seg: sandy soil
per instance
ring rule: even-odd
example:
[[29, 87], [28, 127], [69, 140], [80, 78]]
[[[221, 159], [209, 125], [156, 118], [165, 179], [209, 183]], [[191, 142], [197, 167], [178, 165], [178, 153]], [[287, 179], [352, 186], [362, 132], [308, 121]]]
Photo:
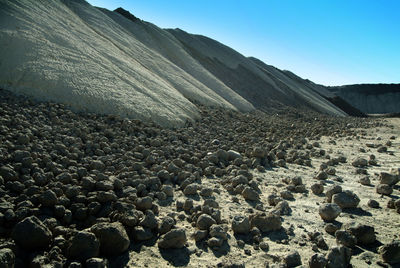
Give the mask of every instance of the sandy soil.
[[[262, 250], [253, 245], [251, 236], [235, 236], [229, 226], [229, 239], [219, 250], [213, 251], [202, 243], [197, 243], [192, 238], [188, 238], [188, 247], [182, 250], [170, 250], [163, 252], [152, 242], [139, 245], [126, 256], [111, 262], [116, 265], [125, 265], [133, 267], [220, 267], [231, 264], [243, 264], [247, 267], [267, 267], [276, 264], [282, 263], [282, 257], [286, 256], [291, 250], [296, 250], [300, 253], [303, 265], [307, 267], [310, 258], [316, 251], [326, 255], [327, 250], [319, 249], [309, 238], [308, 234], [317, 231], [321, 233], [329, 248], [337, 245], [335, 238], [324, 230], [325, 223], [320, 217], [318, 213], [319, 204], [325, 202], [325, 194], [314, 195], [309, 187], [317, 181], [314, 177], [319, 169], [320, 164], [328, 160], [324, 157], [316, 158], [312, 157], [312, 167], [308, 167], [291, 164], [284, 168], [274, 168], [263, 173], [256, 171], [252, 174], [259, 179], [262, 193], [260, 200], [266, 212], [273, 208], [267, 204], [267, 196], [274, 192], [278, 193], [287, 186], [281, 179], [297, 176], [301, 176], [308, 192], [304, 193], [294, 193], [294, 199], [288, 201], [292, 211], [291, 215], [283, 216], [282, 231], [272, 232], [262, 237], [262, 241], [268, 242], [269, 250]], [[347, 158], [347, 162], [335, 166], [336, 174], [324, 181], [325, 189], [330, 185], [337, 184], [341, 186], [343, 190], [350, 190], [357, 194], [361, 201], [357, 209], [344, 210], [336, 220], [342, 224], [354, 221], [375, 227], [377, 242], [369, 248], [356, 246], [353, 250], [351, 264], [355, 267], [376, 267], [382, 265], [380, 257], [376, 250], [378, 246], [399, 238], [400, 222], [400, 215], [395, 210], [387, 208], [388, 201], [392, 198], [397, 199], [400, 193], [399, 187], [395, 186], [393, 194], [389, 196], [383, 196], [376, 193], [375, 187], [378, 182], [378, 176], [380, 172], [389, 172], [390, 168], [400, 168], [400, 118], [391, 118], [389, 119], [376, 119], [382, 121], [383, 127], [358, 131], [359, 135], [350, 137], [323, 137], [318, 141], [321, 148], [332, 157], [342, 155]], [[223, 220], [230, 224], [232, 218], [236, 215], [248, 215], [255, 210], [256, 203], [246, 201], [238, 194], [236, 203], [231, 195], [227, 192], [216, 179], [203, 179], [203, 185], [208, 185], [216, 189], [216, 200], [221, 208]], [[371, 186], [364, 186], [359, 183], [359, 179], [366, 175], [358, 175], [351, 163], [356, 157], [362, 157], [368, 159], [371, 154], [375, 154], [378, 166], [368, 166], [367, 171], [371, 181]], [[384, 144], [390, 140], [392, 144], [385, 153], [379, 153], [376, 148], [369, 148], [365, 144]], [[174, 205], [160, 207], [160, 216], [170, 213], [184, 213], [177, 212]], [[380, 208], [370, 208], [366, 203], [371, 199], [377, 200], [380, 204]], [[188, 221], [180, 221], [179, 224], [189, 230], [195, 230]], [[185, 199], [181, 191], [175, 191], [177, 199]], [[194, 200], [195, 204], [202, 204], [201, 197]], [[244, 240], [244, 246], [238, 246], [238, 239]], [[392, 135], [397, 138], [391, 140]]]

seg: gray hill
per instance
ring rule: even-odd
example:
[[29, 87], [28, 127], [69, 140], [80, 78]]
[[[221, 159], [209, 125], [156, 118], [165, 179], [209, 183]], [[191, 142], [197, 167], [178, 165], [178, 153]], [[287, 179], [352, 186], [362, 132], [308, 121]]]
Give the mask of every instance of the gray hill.
[[216, 41], [206, 37], [187, 33], [181, 30], [166, 30], [139, 19], [121, 8], [113, 11], [94, 7], [82, 0], [43, 1], [23, 0], [8, 1], [0, 0], [0, 55], [0, 87], [18, 94], [27, 95], [41, 101], [54, 101], [69, 105], [73, 110], [106, 114], [112, 114], [149, 121], [168, 127], [181, 126], [187, 121], [195, 120], [201, 115], [195, 103], [246, 112], [256, 108], [264, 110], [287, 106], [318, 111], [322, 113], [340, 116], [347, 114], [334, 105], [317, 91], [313, 83], [302, 79], [289, 72], [280, 70], [253, 58], [247, 58], [234, 50]]

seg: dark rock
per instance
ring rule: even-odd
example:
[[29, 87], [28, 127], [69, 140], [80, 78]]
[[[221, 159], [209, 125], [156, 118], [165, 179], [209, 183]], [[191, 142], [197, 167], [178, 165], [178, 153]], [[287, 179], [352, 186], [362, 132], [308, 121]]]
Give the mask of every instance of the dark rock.
[[280, 230], [282, 224], [280, 216], [274, 214], [270, 214], [266, 215], [261, 213], [254, 215], [252, 215], [250, 219], [250, 223], [251, 227], [256, 227], [262, 232], [267, 232]]
[[400, 262], [400, 240], [396, 240], [392, 242], [384, 245], [379, 248], [378, 251], [380, 254], [383, 261], [390, 264], [399, 264]]
[[343, 209], [348, 208], [356, 208], [358, 205], [360, 201], [360, 200], [356, 194], [348, 190], [347, 190], [340, 193], [334, 194], [332, 197], [332, 201], [338, 205]]
[[17, 244], [23, 248], [28, 250], [32, 250], [45, 249], [50, 245], [51, 241], [52, 235], [49, 229], [35, 216], [30, 217], [26, 218], [15, 225], [12, 233], [12, 237]]
[[347, 247], [352, 248], [357, 244], [357, 240], [356, 237], [349, 232], [341, 230], [339, 230], [335, 232], [336, 241], [337, 243]]
[[340, 214], [341, 213], [341, 209], [337, 204], [331, 203], [324, 203], [326, 204], [322, 204], [319, 209], [319, 214], [324, 221], [332, 221], [336, 219]]
[[216, 224], [216, 222], [210, 215], [206, 214], [203, 214], [198, 217], [196, 225], [200, 230], [207, 230], [212, 226], [210, 225]]
[[352, 250], [344, 246], [340, 246], [338, 247], [334, 247], [330, 249], [326, 256], [328, 262], [326, 267], [329, 268], [346, 268], [349, 266], [352, 254]]
[[100, 242], [93, 233], [86, 231], [80, 231], [75, 234], [71, 240], [68, 249], [68, 257], [74, 260], [84, 261], [91, 258], [99, 256]]
[[98, 223], [92, 226], [91, 230], [96, 236], [100, 242], [100, 250], [102, 254], [109, 256], [113, 256], [121, 254], [128, 249], [130, 242], [127, 234], [125, 229], [121, 223], [117, 222], [111, 223]]
[[186, 233], [184, 229], [173, 229], [162, 236], [158, 242], [158, 246], [161, 248], [165, 249], [174, 248], [180, 248], [184, 247], [187, 241]]
[[242, 216], [234, 216], [233, 220], [232, 221], [232, 229], [235, 234], [248, 234], [250, 230], [250, 223], [248, 217]]
[[300, 254], [296, 251], [292, 251], [294, 252], [291, 252], [287, 255], [284, 258], [284, 263], [285, 263], [287, 267], [293, 267], [300, 266], [302, 264]]
[[14, 268], [15, 262], [15, 256], [12, 250], [8, 248], [3, 248], [1, 249], [0, 250], [0, 267], [3, 268]]
[[344, 226], [344, 229], [356, 237], [357, 241], [358, 244], [362, 245], [366, 245], [374, 243], [376, 241], [376, 237], [374, 227], [354, 222], [350, 223], [349, 223]]
[[383, 195], [391, 195], [393, 193], [393, 189], [390, 185], [386, 184], [380, 184], [376, 186], [376, 192]]

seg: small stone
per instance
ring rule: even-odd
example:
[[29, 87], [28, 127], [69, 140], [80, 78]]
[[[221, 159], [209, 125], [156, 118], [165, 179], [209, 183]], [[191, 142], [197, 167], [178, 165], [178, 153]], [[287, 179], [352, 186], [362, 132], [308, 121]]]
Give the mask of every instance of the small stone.
[[250, 226], [252, 227], [256, 227], [262, 232], [267, 232], [280, 230], [282, 224], [280, 216], [274, 214], [270, 214], [266, 215], [262, 213], [258, 213], [258, 214], [252, 216], [250, 220]]
[[358, 205], [360, 201], [360, 200], [356, 194], [351, 191], [347, 190], [340, 193], [334, 194], [332, 197], [332, 201], [338, 205], [343, 209], [348, 208], [356, 208]]
[[289, 191], [285, 190], [281, 192], [280, 193], [281, 197], [284, 199], [290, 200], [294, 199], [294, 197], [292, 193]]
[[86, 268], [105, 268], [109, 267], [109, 264], [107, 259], [97, 258], [91, 258], [87, 260], [86, 261]]
[[346, 266], [347, 268], [350, 263], [352, 253], [351, 249], [348, 248], [344, 246], [340, 246], [338, 247], [334, 247], [330, 249], [326, 256], [328, 262], [326, 267], [328, 268], [341, 267], [345, 268]]
[[320, 173], [319, 171], [315, 178], [319, 180], [326, 180], [328, 178], [328, 174], [324, 171], [320, 171]]
[[250, 230], [250, 223], [248, 217], [242, 216], [235, 216], [232, 221], [232, 229], [235, 234], [248, 234]]
[[337, 243], [347, 247], [353, 248], [357, 244], [357, 240], [355, 236], [350, 233], [346, 231], [340, 230], [339, 230], [335, 232], [336, 241]]
[[216, 222], [210, 215], [206, 214], [201, 214], [203, 215], [200, 215], [197, 221], [196, 226], [201, 230], [207, 230], [214, 224], [216, 224]]
[[184, 190], [185, 191], [183, 191], [185, 195], [196, 195], [197, 193], [198, 185], [194, 183], [187, 185]]
[[3, 248], [1, 249], [0, 250], [0, 267], [5, 268], [13, 268], [15, 264], [15, 256], [12, 250], [8, 248]]
[[377, 200], [370, 199], [367, 204], [369, 207], [374, 208], [379, 208], [380, 206], [379, 202], [375, 201]]
[[332, 221], [336, 219], [340, 214], [342, 210], [341, 209], [337, 204], [331, 203], [324, 203], [326, 204], [322, 204], [319, 209], [319, 214], [324, 221]]
[[266, 251], [270, 250], [269, 249], [269, 246], [267, 242], [263, 241], [261, 242], [260, 242], [259, 246], [261, 250]]
[[100, 242], [100, 249], [101, 253], [108, 256], [112, 256], [119, 255], [126, 251], [130, 245], [130, 241], [127, 234], [125, 229], [121, 223], [117, 222], [110, 223], [98, 223], [92, 226], [91, 230], [96, 236]]
[[397, 175], [392, 174], [384, 172], [381, 172], [379, 177], [380, 183], [381, 184], [386, 184], [390, 186], [396, 185], [399, 180], [399, 176]]
[[313, 254], [309, 261], [309, 268], [325, 268], [328, 262], [324, 255], [319, 253]]
[[172, 218], [168, 216], [167, 216], [162, 219], [159, 227], [158, 230], [160, 234], [164, 234], [171, 230], [171, 229], [175, 224], [175, 220]]
[[186, 233], [184, 229], [173, 229], [161, 237], [158, 243], [159, 247], [164, 249], [175, 248], [180, 248], [184, 247], [187, 241]]
[[215, 237], [220, 238], [224, 240], [227, 240], [227, 233], [224, 228], [223, 226], [214, 224], [210, 228], [209, 233], [211, 237]]
[[284, 263], [285, 263], [287, 267], [293, 267], [300, 266], [302, 264], [300, 254], [296, 251], [292, 251], [294, 252], [290, 252], [287, 256], [284, 257]]
[[144, 228], [141, 226], [135, 226], [133, 230], [133, 238], [138, 241], [143, 241], [148, 240], [154, 237], [150, 229]]
[[393, 193], [393, 189], [390, 185], [386, 184], [380, 184], [376, 186], [376, 191], [378, 194], [387, 195], [391, 195]]
[[197, 242], [202, 240], [206, 238], [208, 235], [208, 231], [206, 230], [195, 230], [193, 234], [192, 235], [193, 239]]
[[312, 194], [318, 195], [323, 193], [324, 187], [321, 183], [316, 183], [312, 185], [311, 186], [311, 191], [314, 193]]
[[151, 202], [153, 201], [151, 197], [147, 196], [146, 197], [140, 198], [137, 199], [135, 203], [136, 208], [143, 211], [147, 210], [152, 208], [153, 203]]
[[344, 227], [345, 230], [355, 236], [357, 240], [357, 244], [364, 245], [372, 244], [376, 241], [376, 237], [374, 227], [354, 222], [353, 222], [346, 224]]
[[328, 187], [326, 191], [326, 201], [329, 203], [333, 202], [332, 201], [332, 196], [335, 194], [342, 192], [342, 187], [339, 185], [335, 185]]
[[216, 237], [213, 237], [207, 240], [207, 242], [208, 246], [212, 248], [219, 247], [221, 247], [223, 244], [224, 240], [220, 238]]
[[340, 229], [340, 226], [336, 225], [332, 223], [328, 223], [327, 225], [326, 223], [325, 230], [326, 232], [330, 234], [334, 235], [336, 231]]
[[100, 242], [93, 233], [85, 231], [77, 232], [71, 240], [70, 245], [68, 248], [68, 257], [72, 259], [77, 260], [84, 261], [90, 258], [98, 256], [100, 247]]
[[161, 189], [161, 191], [163, 191], [167, 196], [168, 197], [173, 197], [174, 195], [173, 187], [169, 185], [163, 185]]
[[359, 168], [366, 167], [368, 165], [368, 161], [366, 159], [359, 157], [360, 158], [356, 158], [352, 163], [353, 166], [356, 167], [361, 167]]
[[259, 199], [259, 195], [254, 189], [250, 187], [246, 187], [242, 192], [242, 196], [243, 196], [245, 200], [256, 201], [260, 200]]
[[369, 177], [367, 176], [362, 177], [359, 181], [362, 185], [366, 185], [367, 186], [371, 185], [371, 182]]
[[386, 244], [380, 247], [378, 250], [383, 261], [390, 264], [399, 264], [400, 262], [400, 240], [396, 240], [388, 244]]

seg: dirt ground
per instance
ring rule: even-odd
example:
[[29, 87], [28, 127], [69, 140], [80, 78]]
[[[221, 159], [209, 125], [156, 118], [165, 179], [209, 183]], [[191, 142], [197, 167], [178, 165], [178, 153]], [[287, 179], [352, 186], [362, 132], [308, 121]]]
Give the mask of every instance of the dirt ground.
[[[311, 185], [319, 181], [314, 178], [318, 171], [321, 163], [328, 161], [325, 157], [312, 158], [312, 167], [289, 164], [285, 167], [269, 169], [262, 173], [254, 171], [253, 176], [258, 179], [261, 191], [260, 200], [264, 210], [268, 212], [272, 209], [267, 200], [267, 196], [272, 193], [280, 193], [286, 186], [282, 179], [300, 176], [307, 189], [306, 193], [294, 193], [294, 198], [288, 201], [289, 205], [292, 210], [291, 215], [283, 215], [282, 230], [263, 235], [262, 240], [268, 244], [268, 249], [263, 250], [253, 244], [251, 236], [235, 236], [230, 225], [232, 218], [237, 215], [248, 215], [256, 210], [257, 204], [245, 201], [242, 196], [237, 195], [237, 200], [225, 190], [217, 179], [204, 179], [202, 183], [216, 189], [216, 199], [222, 211], [222, 219], [227, 222], [229, 238], [219, 250], [212, 250], [202, 242], [197, 243], [188, 235], [188, 247], [177, 250], [160, 251], [154, 241], [139, 245], [123, 258], [114, 261], [115, 265], [124, 265], [134, 267], [220, 267], [231, 264], [243, 264], [247, 267], [267, 267], [282, 263], [282, 257], [286, 256], [290, 251], [295, 250], [300, 253], [303, 266], [308, 267], [308, 262], [311, 256], [317, 252], [326, 254], [327, 250], [319, 248], [309, 239], [309, 233], [320, 232], [329, 248], [337, 245], [335, 238], [324, 230], [325, 224], [318, 213], [319, 205], [325, 201], [325, 194], [315, 195], [310, 189]], [[375, 187], [378, 182], [380, 172], [388, 172], [392, 168], [400, 168], [400, 118], [376, 119], [381, 120], [384, 126], [377, 128], [358, 131], [359, 135], [350, 137], [323, 137], [318, 141], [321, 149], [325, 150], [330, 157], [343, 156], [347, 157], [347, 162], [334, 166], [337, 174], [331, 175], [324, 182], [325, 187], [336, 184], [341, 186], [343, 190], [352, 190], [361, 200], [357, 209], [344, 210], [336, 220], [340, 225], [353, 221], [375, 227], [377, 243], [368, 248], [354, 247], [351, 263], [355, 267], [380, 267], [381, 260], [376, 247], [400, 238], [400, 215], [395, 210], [387, 208], [388, 201], [392, 198], [396, 199], [400, 196], [399, 186], [395, 186], [392, 196], [384, 196], [376, 193]], [[366, 170], [371, 181], [371, 186], [360, 185], [359, 179], [367, 175], [356, 174], [356, 168], [351, 165], [352, 161], [359, 156], [368, 159], [371, 154], [376, 155], [377, 166], [368, 166]], [[390, 140], [392, 144], [387, 152], [381, 153], [377, 152], [377, 148], [367, 147], [366, 144], [383, 145]], [[160, 216], [170, 213], [184, 213], [176, 211], [175, 204], [168, 206], [160, 207]], [[371, 198], [379, 202], [379, 208], [371, 208], [366, 204]], [[195, 230], [188, 221], [179, 221], [180, 228], [184, 226], [187, 230]], [[175, 190], [177, 199], [184, 197], [181, 191]], [[194, 204], [202, 204], [201, 199], [194, 200]], [[241, 239], [245, 244], [238, 243]]]

